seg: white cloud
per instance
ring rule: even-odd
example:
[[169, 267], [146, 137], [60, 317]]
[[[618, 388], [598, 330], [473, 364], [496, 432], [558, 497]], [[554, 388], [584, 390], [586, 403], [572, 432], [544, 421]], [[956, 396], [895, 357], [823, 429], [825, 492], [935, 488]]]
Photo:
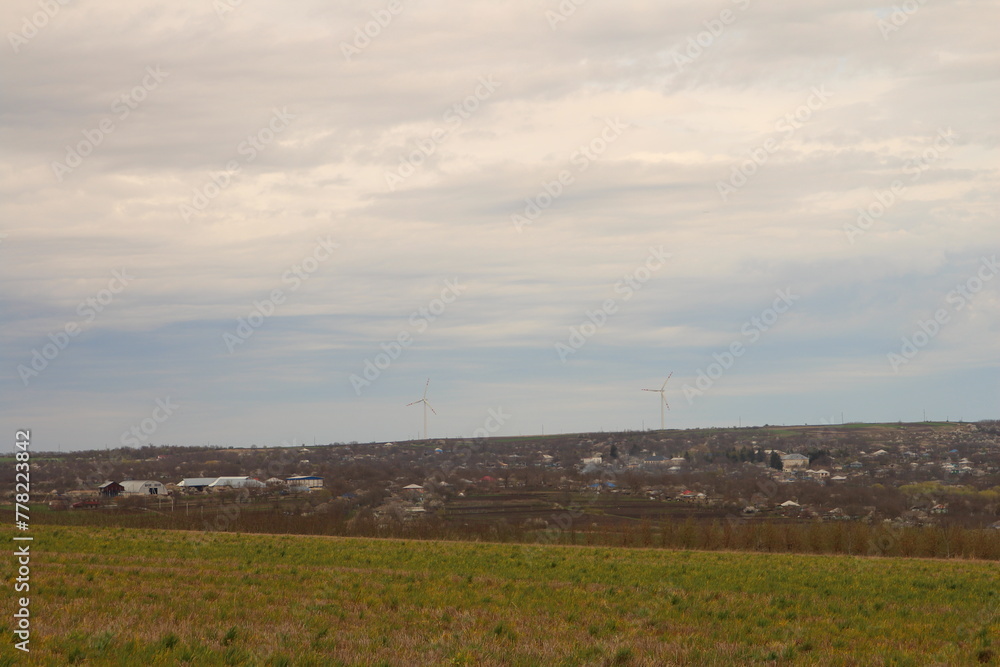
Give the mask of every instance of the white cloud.
[[[655, 413], [611, 396], [615, 388], [671, 371], [691, 377], [784, 287], [799, 290], [800, 302], [699, 405], [686, 411], [678, 393], [673, 423], [694, 426], [741, 412], [745, 421], [807, 421], [815, 401], [856, 402], [871, 419], [917, 418], [897, 413], [910, 402], [967, 405], [966, 418], [994, 416], [996, 388], [976, 373], [995, 346], [997, 284], [987, 284], [975, 307], [942, 332], [906, 369], [928, 383], [885, 376], [884, 354], [998, 243], [996, 77], [996, 1], [928, 3], [884, 40], [877, 23], [892, 11], [858, 1], [775, 6], [756, 3], [585, 4], [552, 31], [544, 13], [557, 3], [410, 2], [349, 62], [341, 49], [385, 2], [354, 4], [300, 1], [282, 5], [243, 3], [221, 16], [206, 2], [69, 4], [16, 50], [2, 74], [0, 184], [2, 323], [8, 413], [46, 422], [53, 443], [92, 448], [114, 441], [129, 405], [173, 392], [187, 405], [164, 431], [175, 443], [286, 438], [289, 419], [326, 440], [396, 439], [411, 434], [415, 416], [394, 408], [431, 374], [453, 435], [501, 396], [524, 431], [632, 426]], [[347, 378], [440, 292], [442, 280], [458, 275], [469, 287], [372, 386], [373, 411], [352, 393]], [[552, 349], [644, 259], [650, 246], [662, 246], [673, 258], [564, 366]], [[17, 371], [101, 289], [111, 271], [125, 267], [138, 276], [26, 389]], [[221, 337], [275, 288], [288, 299], [235, 354], [229, 355]], [[340, 243], [339, 251], [295, 290], [281, 278], [322, 236]], [[843, 229], [899, 178], [906, 191], [851, 244]], [[673, 57], [728, 6], [736, 18], [682, 69]], [[385, 177], [437, 129], [448, 129], [415, 172], [391, 191]], [[520, 234], [510, 220], [563, 172], [572, 179]], [[185, 221], [178, 210], [232, 162], [240, 167], [196, 215]], [[775, 147], [724, 202], [717, 188], [770, 140]], [[15, 34], [38, 5], [18, 0], [0, 9], [0, 22]], [[913, 179], [913, 169], [945, 127], [958, 138]], [[625, 127], [592, 158], [580, 159], [580, 148], [597, 141], [610, 118]], [[484, 76], [500, 84], [455, 120], [447, 111], [474, 95]], [[60, 182], [51, 163], [89, 152]], [[276, 108], [295, 116], [281, 132], [265, 132]], [[830, 98], [802, 112], [817, 87]], [[147, 67], [167, 73], [151, 87]], [[570, 382], [574, 400], [554, 397]]]

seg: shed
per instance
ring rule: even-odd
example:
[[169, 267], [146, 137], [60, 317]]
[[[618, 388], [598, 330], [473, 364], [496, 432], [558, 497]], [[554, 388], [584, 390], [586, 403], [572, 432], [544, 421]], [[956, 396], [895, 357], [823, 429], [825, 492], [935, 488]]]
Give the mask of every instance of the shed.
[[319, 476], [294, 476], [286, 479], [286, 483], [290, 486], [303, 486], [309, 488], [320, 488], [324, 486], [324, 478]]
[[126, 495], [167, 495], [166, 487], [160, 482], [151, 480], [126, 480], [120, 483], [123, 488], [122, 493]]

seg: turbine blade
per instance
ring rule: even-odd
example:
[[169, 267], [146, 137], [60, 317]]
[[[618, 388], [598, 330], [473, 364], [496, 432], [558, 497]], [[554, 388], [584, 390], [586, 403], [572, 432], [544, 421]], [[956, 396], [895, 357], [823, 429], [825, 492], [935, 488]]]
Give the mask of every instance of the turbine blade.
[[406, 406], [411, 406], [425, 401], [422, 399], [420, 400], [406, 404]]
[[437, 414], [433, 407], [430, 404], [430, 403], [425, 400], [426, 401], [423, 401], [428, 408], [430, 408], [431, 412], [435, 414], [436, 415]]
[[423, 398], [426, 398], [427, 393], [429, 385], [429, 378], [428, 378], [425, 384], [425, 390], [424, 388]]
[[667, 410], [670, 410], [670, 408], [669, 404], [664, 397], [663, 401], [665, 406], [666, 406]]

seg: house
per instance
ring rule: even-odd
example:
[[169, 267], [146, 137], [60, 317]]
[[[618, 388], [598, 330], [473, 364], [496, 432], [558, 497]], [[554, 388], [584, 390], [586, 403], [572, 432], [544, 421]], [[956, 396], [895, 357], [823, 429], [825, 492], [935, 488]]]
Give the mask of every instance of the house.
[[302, 486], [308, 488], [322, 488], [324, 484], [324, 478], [319, 476], [294, 476], [286, 479], [285, 481], [288, 486]]
[[812, 474], [817, 478], [821, 479], [825, 479], [830, 477], [830, 473], [822, 468], [818, 470], [812, 471], [811, 475]]
[[161, 482], [149, 480], [126, 480], [121, 483], [123, 495], [167, 495], [167, 491], [165, 486]]
[[787, 509], [798, 508], [801, 506], [799, 504], [791, 500], [788, 500], [780, 504], [779, 506]]
[[217, 480], [219, 478], [212, 477], [210, 478], [186, 478], [177, 484], [177, 486], [182, 488], [200, 491], [203, 490]]
[[838, 475], [830, 478], [831, 481], [836, 482], [842, 482], [847, 480], [847, 477], [842, 475]]
[[414, 501], [424, 496], [425, 490], [423, 486], [416, 484], [410, 484], [402, 488], [403, 495], [407, 498]]
[[100, 495], [108, 497], [116, 497], [124, 492], [124, 489], [121, 484], [113, 481], [105, 481], [103, 484], [99, 485], [98, 490]]
[[782, 466], [784, 470], [791, 470], [808, 467], [809, 462], [808, 457], [801, 454], [787, 454], [781, 457]]
[[652, 454], [643, 458], [642, 463], [647, 466], [660, 466], [669, 464], [671, 460], [659, 454]]

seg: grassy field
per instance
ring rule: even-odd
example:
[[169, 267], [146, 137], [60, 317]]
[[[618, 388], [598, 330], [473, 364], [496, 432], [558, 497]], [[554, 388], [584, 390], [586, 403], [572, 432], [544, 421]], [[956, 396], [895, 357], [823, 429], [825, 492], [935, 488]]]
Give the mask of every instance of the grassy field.
[[[37, 526], [32, 546], [31, 605], [33, 628], [31, 660], [13, 649], [11, 614], [4, 613], [0, 665], [632, 665], [952, 665], [997, 663], [995, 643], [1000, 626], [1000, 574], [995, 563], [825, 556], [433, 542], [52, 526]], [[15, 560], [10, 553], [0, 561], [12, 610]]]

